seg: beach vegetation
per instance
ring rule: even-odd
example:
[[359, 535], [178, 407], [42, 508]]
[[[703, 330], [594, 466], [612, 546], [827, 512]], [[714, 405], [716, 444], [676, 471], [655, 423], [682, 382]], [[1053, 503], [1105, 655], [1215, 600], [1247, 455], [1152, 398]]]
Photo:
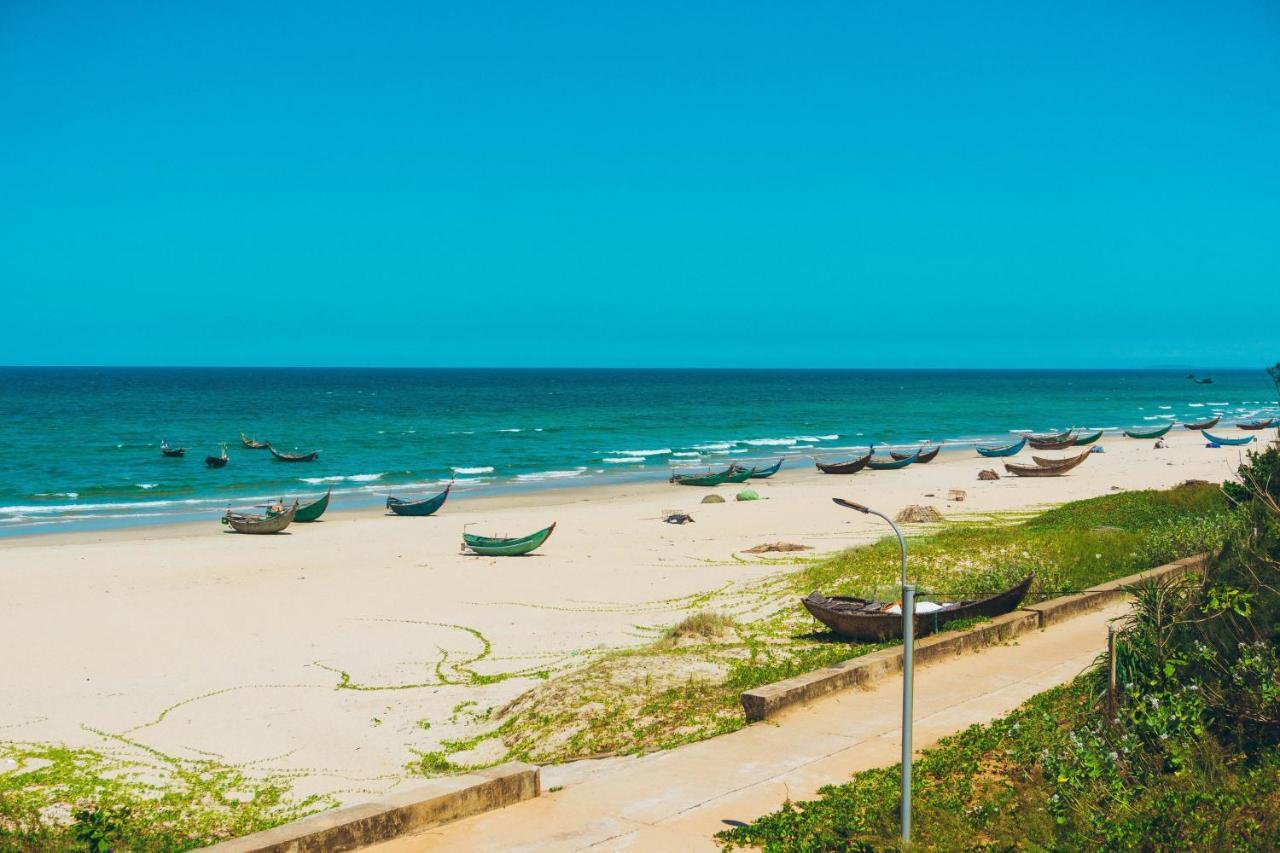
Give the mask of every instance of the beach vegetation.
[[327, 797], [296, 798], [290, 793], [293, 777], [282, 773], [262, 775], [209, 758], [193, 759], [175, 758], [117, 737], [112, 740], [121, 748], [110, 752], [81, 747], [8, 741], [0, 743], [0, 757], [13, 767], [0, 773], [0, 850], [31, 851], [89, 850], [176, 851], [193, 849], [265, 829], [335, 806], [336, 802]]
[[[898, 553], [896, 540], [887, 539], [822, 558], [791, 558], [779, 562], [780, 572], [744, 587], [722, 589], [677, 601], [689, 614], [643, 645], [596, 654], [583, 665], [563, 671], [477, 722], [484, 737], [498, 738], [506, 750], [497, 760], [521, 760], [544, 764], [589, 757], [650, 752], [725, 733], [746, 725], [738, 700], [742, 691], [838, 663], [893, 645], [851, 643], [827, 631], [805, 612], [797, 600], [812, 589], [891, 600], [897, 597]], [[1174, 490], [1123, 492], [990, 522], [983, 516], [945, 522], [911, 538], [909, 572], [925, 594], [939, 600], [976, 597], [1004, 589], [1034, 571], [1033, 595], [1044, 597], [1069, 593], [1186, 556], [1218, 548], [1233, 523], [1229, 502], [1217, 485], [1198, 485]], [[440, 744], [440, 752], [448, 758], [460, 744]], [[415, 765], [428, 773], [442, 772], [431, 762]]]
[[[1206, 572], [1144, 582], [1135, 587], [1134, 606], [1118, 632], [1114, 663], [1105, 657], [1075, 681], [1032, 698], [1009, 716], [945, 739], [914, 763], [914, 846], [923, 849], [1275, 849], [1280, 846], [1280, 546], [1280, 453], [1274, 445], [1249, 455], [1238, 476], [1244, 499], [1235, 502], [1216, 542], [1203, 540], [1204, 528], [1192, 517], [1182, 526], [1163, 516], [1151, 516], [1145, 499], [1119, 502], [1113, 515], [1085, 506], [1075, 518], [1042, 516], [1037, 526], [1078, 528], [1098, 520], [1119, 528], [1138, 518], [1161, 536], [1139, 545], [1158, 549], [1213, 544]], [[786, 803], [777, 812], [719, 835], [726, 847], [752, 846], [772, 850], [869, 850], [898, 849], [898, 766], [859, 772], [845, 783], [824, 787], [812, 802]], [[1210, 509], [1192, 489], [1165, 493], [1164, 503], [1193, 511]]]

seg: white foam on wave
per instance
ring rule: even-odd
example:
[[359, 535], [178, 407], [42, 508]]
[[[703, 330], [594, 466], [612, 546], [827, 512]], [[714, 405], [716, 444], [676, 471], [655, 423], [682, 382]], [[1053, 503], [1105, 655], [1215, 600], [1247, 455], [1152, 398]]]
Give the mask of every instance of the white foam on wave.
[[631, 457], [603, 457], [601, 461], [604, 463], [613, 464], [644, 464], [646, 458], [630, 456]]
[[693, 445], [694, 450], [709, 451], [726, 451], [732, 446], [733, 442], [715, 442], [709, 443]]
[[52, 493], [38, 493], [33, 496], [43, 498], [55, 498], [76, 499], [80, 496], [78, 492], [54, 492]]
[[1157, 407], [1163, 410], [1167, 410], [1172, 409], [1172, 406], [1162, 405]]
[[496, 430], [497, 432], [508, 433], [518, 433], [523, 431], [522, 428], [504, 428]]
[[700, 456], [700, 453], [696, 452], [673, 452], [671, 455], [675, 457], [680, 457], [687, 458], [691, 457], [695, 458]]
[[753, 439], [747, 440], [743, 443], [753, 446], [791, 446], [797, 444], [797, 439], [793, 438], [763, 438], [761, 439]]
[[817, 442], [838, 440], [841, 436], [837, 434], [828, 434], [830, 435], [814, 436], [806, 435], [796, 436], [794, 440], [801, 442]]
[[737, 449], [732, 449], [726, 452], [732, 454], [737, 454], [750, 452], [748, 448], [739, 448]]
[[672, 454], [672, 448], [661, 448], [659, 449], [629, 450], [619, 450], [611, 451], [622, 456], [641, 457], [664, 455]]
[[480, 466], [476, 467], [453, 467], [452, 470], [459, 474], [480, 474], [493, 473], [495, 469], [491, 466]]
[[1187, 406], [1195, 408], [1204, 407], [1205, 404], [1201, 403], [1191, 403]]
[[1216, 402], [1210, 401], [1205, 405], [1214, 406], [1225, 406], [1230, 404], [1227, 402]]
[[516, 475], [517, 480], [529, 482], [542, 480], [572, 478], [580, 476], [587, 471], [587, 467], [581, 467], [571, 470], [557, 470]]
[[374, 482], [380, 480], [384, 475], [384, 473], [377, 473], [373, 474], [335, 475], [322, 477], [298, 478], [302, 482], [314, 485], [328, 483], [350, 482], [359, 483]]
[[141, 489], [146, 490], [150, 490], [156, 488], [160, 483], [139, 483], [135, 485]]

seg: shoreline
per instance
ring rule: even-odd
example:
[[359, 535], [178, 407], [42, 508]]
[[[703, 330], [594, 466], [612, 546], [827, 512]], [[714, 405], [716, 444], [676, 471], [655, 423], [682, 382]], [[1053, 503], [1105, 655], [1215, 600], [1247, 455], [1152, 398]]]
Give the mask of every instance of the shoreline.
[[[508, 501], [535, 500], [542, 496], [565, 495], [560, 502], [576, 501], [576, 495], [635, 488], [666, 487], [669, 474], [679, 471], [709, 471], [735, 463], [771, 464], [781, 458], [784, 468], [771, 479], [777, 481], [793, 479], [803, 471], [815, 474], [814, 459], [833, 461], [864, 453], [869, 445], [843, 444], [819, 449], [821, 453], [801, 453], [790, 447], [779, 447], [775, 454], [759, 453], [748, 456], [726, 455], [688, 465], [677, 464], [670, 454], [664, 467], [645, 464], [645, 457], [638, 457], [636, 468], [584, 470], [581, 477], [550, 478], [521, 482], [516, 475], [491, 478], [490, 482], [469, 482], [465, 474], [450, 496], [450, 505], [483, 501], [503, 509]], [[227, 508], [253, 501], [275, 500], [271, 495], [247, 495], [230, 498], [183, 498], [164, 504], [203, 503], [209, 506], [165, 513], [161, 519], [141, 512], [129, 514], [126, 501], [109, 505], [119, 510], [119, 515], [8, 524], [0, 527], [0, 542], [33, 538], [59, 538], [64, 536], [129, 531], [152, 538], [162, 529], [205, 524], [208, 517], [217, 520]], [[434, 483], [396, 484], [332, 489], [335, 503], [326, 514], [326, 518], [357, 514], [381, 516], [385, 494], [420, 495], [438, 492], [449, 481], [442, 479]], [[998, 435], [943, 439], [933, 444], [943, 449], [934, 465], [955, 461], [957, 452], [975, 458], [974, 447], [1013, 442], [1026, 430], [1010, 430]], [[1084, 427], [1081, 431], [1103, 430], [1099, 446], [1114, 441], [1142, 443], [1150, 440], [1126, 438], [1121, 427]], [[318, 497], [326, 491], [316, 482], [303, 489], [281, 490], [286, 497]], [[922, 446], [920, 442], [888, 442], [874, 444], [876, 454]], [[1264, 436], [1270, 431], [1242, 432], [1233, 425], [1213, 428], [1221, 434]], [[88, 513], [102, 505], [88, 504], [75, 508]], [[1027, 457], [1033, 452], [1029, 447], [1011, 461]], [[989, 463], [999, 465], [1008, 459], [988, 458]], [[1174, 421], [1174, 434], [1181, 430], [1182, 422]], [[154, 508], [141, 500], [138, 509]], [[353, 504], [342, 508], [341, 501]], [[556, 506], [554, 497], [547, 505]]]

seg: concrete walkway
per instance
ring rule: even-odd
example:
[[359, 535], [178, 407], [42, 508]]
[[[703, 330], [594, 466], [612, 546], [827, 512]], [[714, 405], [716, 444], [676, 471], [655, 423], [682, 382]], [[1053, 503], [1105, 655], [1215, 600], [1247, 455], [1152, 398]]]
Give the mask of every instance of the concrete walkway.
[[[383, 853], [414, 851], [552, 851], [605, 850], [654, 851], [716, 851], [714, 833], [777, 809], [785, 799], [812, 799], [821, 785], [841, 782], [857, 771], [897, 763], [900, 749], [901, 680], [890, 678], [864, 690], [849, 690], [788, 714], [776, 723], [761, 723], [727, 735], [640, 758], [582, 762], [544, 769], [542, 797], [368, 848]], [[989, 648], [916, 670], [915, 746], [926, 748], [942, 737], [1004, 715], [1035, 694], [1074, 678], [1104, 649], [1107, 622], [1126, 613], [1128, 604], [1119, 603], [1019, 638], [1009, 645]], [[550, 794], [546, 790], [559, 784], [563, 789]]]

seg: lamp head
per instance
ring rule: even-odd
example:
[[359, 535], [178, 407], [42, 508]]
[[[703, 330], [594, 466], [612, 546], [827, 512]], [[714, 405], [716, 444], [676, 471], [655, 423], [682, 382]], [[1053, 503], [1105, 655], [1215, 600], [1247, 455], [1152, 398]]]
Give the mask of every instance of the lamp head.
[[870, 512], [869, 508], [861, 504], [841, 498], [833, 498], [833, 502], [840, 506], [858, 511], [868, 515]]

